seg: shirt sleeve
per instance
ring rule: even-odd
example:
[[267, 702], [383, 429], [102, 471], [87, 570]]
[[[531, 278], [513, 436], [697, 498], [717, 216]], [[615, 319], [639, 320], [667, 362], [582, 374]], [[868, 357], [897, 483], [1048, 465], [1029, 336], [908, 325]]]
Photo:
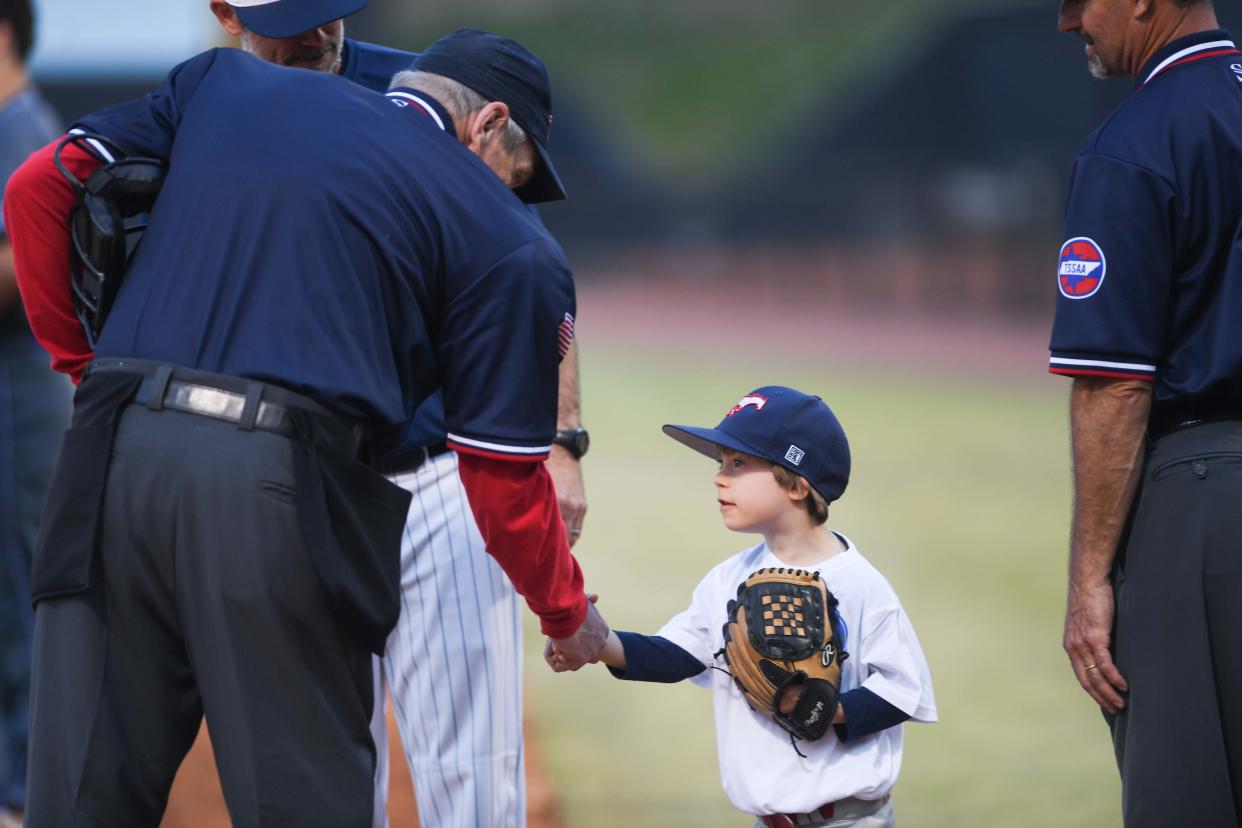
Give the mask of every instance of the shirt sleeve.
[[565, 529], [550, 476], [543, 463], [502, 461], [486, 456], [466, 454], [459, 457], [459, 472], [469, 503], [487, 550], [502, 567], [533, 612], [540, 617], [542, 633], [553, 638], [567, 638], [582, 625], [588, 611], [581, 569], [569, 549]]
[[556, 428], [559, 363], [572, 340], [575, 307], [572, 277], [559, 249], [549, 241], [533, 240], [507, 255], [449, 302], [436, 351], [442, 370], [448, 445], [460, 453], [514, 460], [541, 460], [547, 457]]
[[[657, 632], [657, 636], [671, 642], [697, 660], [706, 668], [714, 664], [714, 654], [718, 647], [714, 644], [713, 630], [719, 630], [723, 626], [724, 616], [723, 608], [724, 602], [716, 600], [715, 569], [700, 582], [695, 589], [689, 607], [673, 617]], [[704, 687], [710, 686], [710, 674], [705, 670], [692, 678], [693, 682]]]
[[936, 721], [935, 705], [930, 702], [931, 688], [924, 686], [927, 674], [926, 662], [912, 625], [900, 606], [891, 606], [877, 612], [873, 618], [863, 620], [869, 626], [863, 630], [856, 646], [862, 660], [862, 687], [916, 721]]
[[866, 688], [860, 687], [842, 694], [840, 698], [840, 704], [845, 716], [845, 722], [833, 726], [839, 739], [843, 743], [856, 740], [902, 723], [910, 718], [909, 714], [893, 706]]
[[1101, 155], [1084, 155], [1077, 160], [1072, 170], [1066, 210], [1066, 237], [1058, 257], [1056, 312], [1050, 346], [1050, 372], [1073, 376], [1097, 376], [1153, 380], [1159, 371], [1165, 335], [1165, 310], [1173, 276], [1174, 190], [1165, 179], [1141, 167]]
[[[55, 141], [29, 157], [8, 181], [3, 210], [12, 245], [17, 282], [31, 330], [39, 342], [51, 356], [53, 369], [71, 376], [76, 382], [93, 355], [72, 300], [69, 271], [70, 234], [68, 221], [77, 199], [72, 186], [57, 168], [53, 159], [59, 141]], [[92, 156], [73, 145], [66, 145], [60, 160], [80, 180], [86, 180], [100, 163]]]
[[[213, 49], [184, 62], [173, 68], [161, 86], [143, 98], [118, 104], [87, 116], [71, 125], [70, 132], [97, 133], [115, 144], [129, 156], [152, 157], [166, 160], [170, 158], [175, 135], [186, 108], [198, 87], [214, 61], [218, 50]], [[108, 158], [111, 152], [103, 145], [103, 158]]]
[[664, 683], [675, 683], [698, 675], [707, 669], [701, 661], [677, 645], [660, 636], [647, 636], [636, 633], [617, 631], [625, 653], [626, 670], [609, 669], [613, 676], [620, 679]]

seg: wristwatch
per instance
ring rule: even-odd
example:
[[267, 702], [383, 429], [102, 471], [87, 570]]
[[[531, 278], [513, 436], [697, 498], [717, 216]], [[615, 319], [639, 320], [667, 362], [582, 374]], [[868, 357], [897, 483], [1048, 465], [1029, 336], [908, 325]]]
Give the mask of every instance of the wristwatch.
[[556, 445], [566, 448], [575, 459], [580, 459], [587, 453], [590, 443], [588, 430], [581, 428], [558, 430], [552, 442]]

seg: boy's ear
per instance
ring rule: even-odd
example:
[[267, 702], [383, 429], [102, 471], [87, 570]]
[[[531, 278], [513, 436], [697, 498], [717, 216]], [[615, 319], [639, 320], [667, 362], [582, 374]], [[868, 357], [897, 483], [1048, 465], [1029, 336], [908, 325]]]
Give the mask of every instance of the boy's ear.
[[810, 489], [808, 482], [802, 476], [795, 476], [794, 485], [793, 489], [788, 490], [790, 499], [796, 502], [805, 500], [809, 497]]

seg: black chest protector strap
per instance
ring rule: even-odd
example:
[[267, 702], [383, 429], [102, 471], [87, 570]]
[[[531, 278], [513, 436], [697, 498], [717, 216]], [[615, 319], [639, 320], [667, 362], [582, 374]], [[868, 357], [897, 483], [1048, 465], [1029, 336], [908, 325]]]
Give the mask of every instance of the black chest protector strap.
[[[90, 347], [94, 348], [120, 286], [129, 261], [138, 245], [167, 170], [166, 162], [154, 158], [128, 157], [111, 142], [101, 136], [87, 133], [75, 133], [67, 136], [57, 148], [54, 158], [57, 167], [74, 187], [77, 201], [70, 218], [70, 280], [75, 311], [85, 331]], [[102, 165], [83, 182], [65, 167], [60, 155], [70, 143], [99, 160]]]

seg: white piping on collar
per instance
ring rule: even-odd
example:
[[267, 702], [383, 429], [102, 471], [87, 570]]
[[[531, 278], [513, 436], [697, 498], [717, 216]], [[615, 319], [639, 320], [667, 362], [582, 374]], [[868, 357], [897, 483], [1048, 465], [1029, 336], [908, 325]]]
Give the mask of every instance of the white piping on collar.
[[409, 100], [417, 104], [429, 114], [442, 131], [448, 131], [442, 119], [434, 106], [424, 99], [418, 96], [402, 91], [391, 91], [387, 93], [387, 97], [397, 97]]
[[1192, 46], [1177, 52], [1164, 60], [1157, 66], [1152, 71], [1143, 81], [1144, 85], [1148, 83], [1157, 75], [1174, 63], [1191, 55], [1205, 50], [1224, 48], [1237, 48], [1231, 40], [1219, 40]]

